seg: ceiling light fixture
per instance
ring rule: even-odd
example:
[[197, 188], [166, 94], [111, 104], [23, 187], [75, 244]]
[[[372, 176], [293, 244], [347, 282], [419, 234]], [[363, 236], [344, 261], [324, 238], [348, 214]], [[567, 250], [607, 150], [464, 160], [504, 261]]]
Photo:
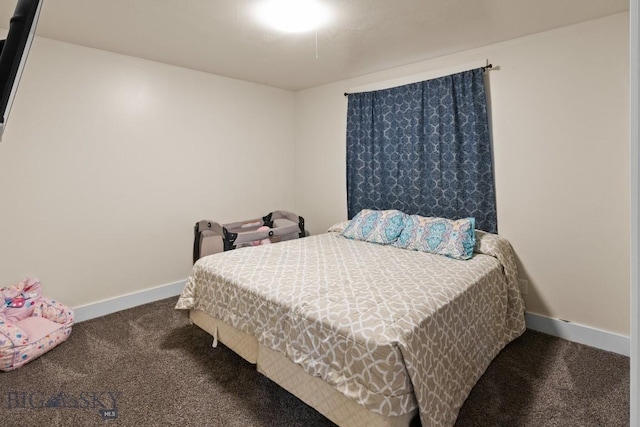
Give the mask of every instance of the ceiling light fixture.
[[315, 30], [327, 21], [329, 17], [329, 13], [326, 7], [316, 0], [267, 0], [257, 6], [256, 11], [258, 19], [268, 25], [276, 29], [281, 31], [294, 33]]

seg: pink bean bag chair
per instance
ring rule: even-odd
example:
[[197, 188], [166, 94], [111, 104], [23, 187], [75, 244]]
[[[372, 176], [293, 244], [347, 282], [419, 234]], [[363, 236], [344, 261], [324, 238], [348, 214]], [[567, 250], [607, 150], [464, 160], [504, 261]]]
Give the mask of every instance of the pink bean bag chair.
[[0, 371], [9, 371], [18, 368], [43, 354], [67, 339], [70, 334], [73, 323], [73, 312], [69, 307], [42, 296], [40, 282], [35, 279], [27, 279], [10, 287], [0, 289]]

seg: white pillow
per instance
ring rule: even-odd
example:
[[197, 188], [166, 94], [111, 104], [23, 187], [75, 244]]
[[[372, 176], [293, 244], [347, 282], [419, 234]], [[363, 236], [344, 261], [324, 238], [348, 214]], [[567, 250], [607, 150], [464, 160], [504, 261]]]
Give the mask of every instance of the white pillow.
[[330, 227], [327, 231], [328, 232], [333, 232], [342, 233], [346, 228], [349, 224], [350, 221], [343, 221], [335, 224]]

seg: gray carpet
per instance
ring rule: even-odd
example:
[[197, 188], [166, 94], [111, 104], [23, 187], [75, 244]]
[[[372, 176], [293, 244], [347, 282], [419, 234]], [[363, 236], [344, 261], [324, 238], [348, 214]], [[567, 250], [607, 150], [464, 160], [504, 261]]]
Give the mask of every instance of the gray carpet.
[[[198, 426], [243, 426], [293, 427], [334, 426], [329, 421], [257, 372], [254, 367], [223, 346], [211, 349], [211, 338], [197, 327], [190, 325], [183, 314], [172, 309], [177, 298], [171, 298], [76, 325], [68, 341], [40, 358], [15, 371], [0, 374], [0, 426]], [[473, 390], [461, 410], [456, 426], [628, 426], [629, 408], [629, 358], [572, 343], [528, 330], [522, 337], [512, 343], [497, 357]]]

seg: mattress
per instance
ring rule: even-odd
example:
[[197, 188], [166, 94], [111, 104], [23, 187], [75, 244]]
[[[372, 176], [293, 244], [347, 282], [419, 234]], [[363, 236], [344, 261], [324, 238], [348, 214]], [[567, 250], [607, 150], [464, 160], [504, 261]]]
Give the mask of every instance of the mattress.
[[418, 408], [423, 426], [452, 425], [463, 402], [490, 362], [505, 345], [524, 331], [523, 303], [517, 287], [517, 271], [509, 242], [496, 235], [477, 232], [476, 252], [472, 259], [465, 261], [343, 238], [336, 232], [271, 245], [221, 253], [203, 258], [195, 265], [175, 308], [199, 310], [255, 338], [260, 345], [279, 353], [310, 375], [319, 378], [349, 399], [374, 413], [386, 416], [403, 416]]

